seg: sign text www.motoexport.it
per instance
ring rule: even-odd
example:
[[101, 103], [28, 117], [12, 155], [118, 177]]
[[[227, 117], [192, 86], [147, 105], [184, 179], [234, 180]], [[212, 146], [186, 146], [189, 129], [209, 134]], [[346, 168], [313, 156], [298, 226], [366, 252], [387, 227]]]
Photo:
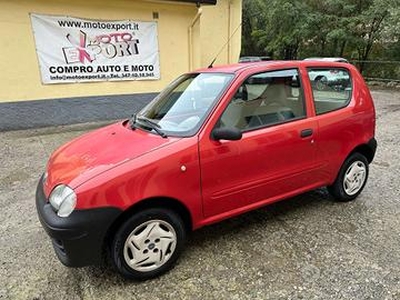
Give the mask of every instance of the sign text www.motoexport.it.
[[31, 16], [43, 84], [52, 83], [111, 80], [143, 80], [148, 79], [152, 80], [160, 78], [157, 30], [157, 24], [153, 22], [113, 21], [93, 21], [63, 16], [48, 16], [32, 14]]

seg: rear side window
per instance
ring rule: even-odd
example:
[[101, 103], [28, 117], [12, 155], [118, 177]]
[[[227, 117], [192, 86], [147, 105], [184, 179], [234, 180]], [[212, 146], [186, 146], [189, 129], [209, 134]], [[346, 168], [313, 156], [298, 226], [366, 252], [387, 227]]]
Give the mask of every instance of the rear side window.
[[308, 75], [311, 82], [316, 113], [317, 114], [321, 114], [336, 110], [347, 106], [350, 101], [352, 93], [352, 84], [350, 75], [347, 70], [339, 68], [308, 68]]

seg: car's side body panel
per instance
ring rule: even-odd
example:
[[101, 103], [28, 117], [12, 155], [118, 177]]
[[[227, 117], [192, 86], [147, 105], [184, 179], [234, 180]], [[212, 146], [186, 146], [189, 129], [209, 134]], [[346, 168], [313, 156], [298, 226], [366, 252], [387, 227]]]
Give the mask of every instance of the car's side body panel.
[[302, 130], [311, 129], [316, 133], [316, 121], [305, 119], [244, 133], [242, 139], [238, 141], [215, 141], [206, 136], [199, 141], [204, 207], [204, 216], [208, 217], [277, 196], [281, 193], [285, 193], [302, 188], [315, 180], [319, 165], [316, 159], [316, 149], [313, 139], [313, 135], [305, 138], [300, 136]]

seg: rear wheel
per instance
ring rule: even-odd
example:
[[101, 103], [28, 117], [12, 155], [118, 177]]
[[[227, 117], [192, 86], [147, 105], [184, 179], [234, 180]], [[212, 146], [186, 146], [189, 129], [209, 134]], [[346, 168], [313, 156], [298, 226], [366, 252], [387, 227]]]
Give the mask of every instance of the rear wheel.
[[365, 156], [359, 153], [354, 153], [348, 157], [342, 166], [336, 179], [332, 186], [328, 186], [328, 190], [335, 199], [335, 200], [344, 202], [354, 200], [362, 191], [367, 181], [369, 172], [369, 167], [368, 162]]
[[151, 208], [137, 213], [130, 218], [120, 227], [115, 236], [111, 246], [111, 254], [114, 265], [121, 275], [129, 279], [144, 280], [152, 278], [162, 274], [171, 269], [182, 251], [186, 238], [186, 234], [184, 224], [180, 216], [173, 211], [167, 209], [155, 208]]

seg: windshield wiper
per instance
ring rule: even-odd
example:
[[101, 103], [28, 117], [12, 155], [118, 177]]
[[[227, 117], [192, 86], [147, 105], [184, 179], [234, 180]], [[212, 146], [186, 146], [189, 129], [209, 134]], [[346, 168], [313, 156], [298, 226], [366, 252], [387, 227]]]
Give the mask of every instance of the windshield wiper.
[[159, 128], [161, 128], [160, 125], [150, 119], [142, 116], [140, 117], [135, 118], [135, 123], [137, 119], [138, 120], [145, 123], [147, 125], [152, 129], [158, 133], [161, 137], [166, 138], [167, 138], [167, 135]]

